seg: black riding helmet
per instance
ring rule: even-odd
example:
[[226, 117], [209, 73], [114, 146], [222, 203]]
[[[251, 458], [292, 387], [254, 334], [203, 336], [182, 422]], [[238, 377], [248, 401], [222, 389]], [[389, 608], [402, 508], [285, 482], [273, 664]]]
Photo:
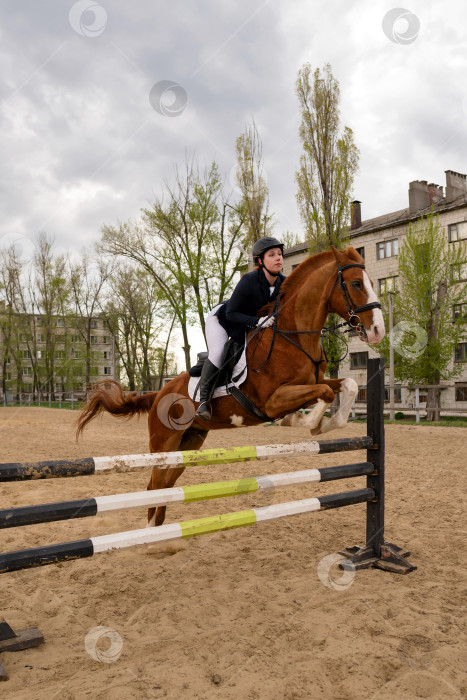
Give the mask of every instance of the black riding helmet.
[[284, 246], [280, 241], [275, 238], [271, 237], [264, 237], [255, 242], [252, 251], [252, 255], [255, 260], [262, 258], [265, 252], [269, 249], [279, 247], [282, 253]]

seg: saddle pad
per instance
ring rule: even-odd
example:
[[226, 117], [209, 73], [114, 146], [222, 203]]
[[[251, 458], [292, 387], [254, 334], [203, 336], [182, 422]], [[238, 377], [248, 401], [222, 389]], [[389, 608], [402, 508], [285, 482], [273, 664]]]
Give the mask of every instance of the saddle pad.
[[[247, 377], [246, 351], [244, 346], [240, 359], [236, 364], [233, 371], [232, 376], [236, 380], [230, 382], [228, 386], [233, 386], [240, 387]], [[188, 388], [189, 397], [195, 402], [199, 402], [199, 389], [200, 377], [190, 377]], [[228, 394], [226, 387], [223, 385], [216, 388], [213, 394], [213, 398], [224, 396]]]

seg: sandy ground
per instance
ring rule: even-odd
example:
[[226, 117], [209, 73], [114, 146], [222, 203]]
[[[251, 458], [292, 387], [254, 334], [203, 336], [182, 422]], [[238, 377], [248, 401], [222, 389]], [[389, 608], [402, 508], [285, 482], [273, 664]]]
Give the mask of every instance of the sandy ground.
[[[9, 699], [94, 698], [353, 698], [462, 698], [467, 692], [465, 529], [466, 474], [465, 470], [466, 432], [459, 428], [391, 426], [387, 428], [387, 486], [386, 539], [411, 549], [418, 570], [404, 577], [371, 569], [346, 578], [325, 559], [345, 546], [364, 542], [364, 505], [298, 516], [164, 546], [151, 546], [111, 552], [87, 559], [0, 576], [1, 615], [16, 629], [38, 625], [47, 642], [39, 648], [1, 655], [11, 679], [0, 685], [0, 697]], [[0, 409], [1, 462], [147, 452], [146, 419], [122, 423], [109, 416], [90, 425], [79, 445], [74, 442], [73, 423], [77, 413], [47, 409]], [[74, 499], [146, 489], [148, 470], [76, 478], [1, 484], [1, 507]], [[146, 525], [143, 509], [92, 518], [1, 531], [1, 552], [137, 528]], [[230, 499], [170, 507], [166, 523], [359, 487], [362, 479], [323, 485], [308, 485]], [[187, 484], [359, 461], [363, 452], [189, 469], [177, 483]], [[310, 438], [301, 428], [261, 427], [212, 432], [204, 447], [292, 442]], [[365, 435], [365, 425], [351, 425], [332, 436]], [[97, 626], [111, 627], [113, 636], [101, 636]]]

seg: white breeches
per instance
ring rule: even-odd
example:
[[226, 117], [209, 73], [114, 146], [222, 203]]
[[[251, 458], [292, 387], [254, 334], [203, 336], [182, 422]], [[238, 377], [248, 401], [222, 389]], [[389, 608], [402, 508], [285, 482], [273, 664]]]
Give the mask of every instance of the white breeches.
[[216, 306], [211, 312], [206, 319], [205, 328], [207, 345], [210, 362], [218, 368], [220, 367], [224, 346], [228, 339], [228, 334], [219, 323], [218, 319], [214, 314], [220, 306]]

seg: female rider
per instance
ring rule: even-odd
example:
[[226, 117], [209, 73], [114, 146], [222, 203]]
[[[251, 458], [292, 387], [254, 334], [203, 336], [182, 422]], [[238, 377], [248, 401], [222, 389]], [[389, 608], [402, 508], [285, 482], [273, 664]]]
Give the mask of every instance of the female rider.
[[283, 245], [276, 238], [264, 237], [255, 243], [252, 250], [252, 256], [258, 268], [243, 276], [235, 288], [230, 299], [215, 307], [207, 317], [205, 326], [208, 351], [208, 356], [203, 365], [200, 382], [200, 403], [195, 415], [206, 421], [211, 421], [211, 409], [210, 400], [221, 363], [224, 346], [229, 337], [234, 337], [258, 326], [265, 328], [272, 326], [274, 322], [274, 316], [258, 318], [257, 313], [263, 306], [277, 297], [284, 277], [281, 273], [283, 262]]

